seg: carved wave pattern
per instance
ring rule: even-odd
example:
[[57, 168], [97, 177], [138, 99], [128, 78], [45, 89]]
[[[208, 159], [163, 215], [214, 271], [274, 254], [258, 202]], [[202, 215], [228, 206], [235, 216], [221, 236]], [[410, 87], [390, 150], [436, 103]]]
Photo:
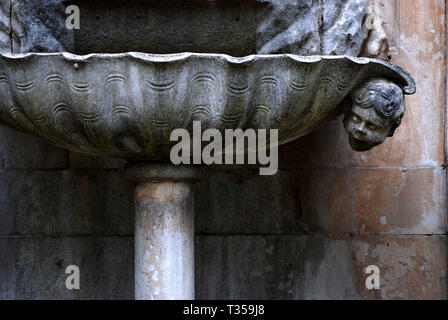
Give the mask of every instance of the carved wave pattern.
[[[255, 56], [251, 59], [226, 57], [217, 55], [187, 54], [182, 58], [159, 62], [165, 66], [157, 70], [158, 59], [149, 57], [126, 55], [107, 56], [93, 55], [86, 59], [82, 71], [72, 67], [71, 57], [60, 54], [28, 56], [27, 67], [33, 60], [32, 69], [46, 72], [23, 72], [18, 59], [0, 55], [0, 117], [8, 123], [18, 124], [25, 131], [41, 135], [63, 147], [89, 153], [120, 157], [145, 158], [166, 157], [170, 154], [165, 147], [173, 144], [166, 134], [158, 134], [180, 128], [191, 129], [193, 120], [207, 121], [207, 126], [220, 129], [229, 128], [279, 129], [281, 143], [301, 136], [306, 129], [317, 124], [330, 112], [336, 110], [343, 98], [368, 77], [388, 73], [406, 84], [407, 79], [387, 65], [344, 58], [320, 59], [310, 62], [309, 58], [295, 59], [287, 55]], [[141, 63], [141, 59], [152, 62], [152, 67]], [[247, 64], [247, 68], [240, 68], [241, 64]]]

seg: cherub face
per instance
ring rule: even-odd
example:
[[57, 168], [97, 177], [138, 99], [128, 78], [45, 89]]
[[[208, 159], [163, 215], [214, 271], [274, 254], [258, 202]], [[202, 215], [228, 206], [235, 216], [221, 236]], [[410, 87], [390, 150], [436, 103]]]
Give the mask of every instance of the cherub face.
[[392, 122], [377, 115], [376, 111], [373, 107], [367, 108], [362, 108], [355, 103], [353, 103], [351, 111], [346, 114], [344, 120], [344, 126], [346, 131], [349, 136], [349, 141], [352, 148], [356, 151], [367, 151], [380, 144], [388, 137], [393, 125]]

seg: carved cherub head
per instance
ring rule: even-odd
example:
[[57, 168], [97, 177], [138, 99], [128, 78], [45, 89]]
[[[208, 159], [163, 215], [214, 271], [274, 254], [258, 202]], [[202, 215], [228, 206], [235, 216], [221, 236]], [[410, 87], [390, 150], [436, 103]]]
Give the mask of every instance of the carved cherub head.
[[395, 130], [400, 124], [405, 111], [404, 97], [402, 89], [394, 83], [384, 79], [371, 79], [353, 92], [351, 96], [352, 104], [345, 114], [344, 123], [345, 130], [349, 136], [349, 141], [353, 150], [358, 151], [365, 151], [369, 150], [385, 141], [386, 138], [393, 136]]

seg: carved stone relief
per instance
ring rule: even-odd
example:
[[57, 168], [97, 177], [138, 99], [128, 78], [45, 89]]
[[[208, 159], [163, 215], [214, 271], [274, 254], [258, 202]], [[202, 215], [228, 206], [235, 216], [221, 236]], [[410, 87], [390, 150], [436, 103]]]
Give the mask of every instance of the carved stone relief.
[[11, 0], [12, 43], [12, 49], [14, 53], [33, 52], [57, 52], [70, 51], [73, 47], [74, 35], [73, 30], [67, 29], [65, 24], [66, 16], [65, 11], [67, 0], [42, 0], [38, 1], [32, 0]]
[[10, 4], [10, 0], [0, 0], [0, 52], [11, 52], [11, 20], [10, 15], [11, 9]]

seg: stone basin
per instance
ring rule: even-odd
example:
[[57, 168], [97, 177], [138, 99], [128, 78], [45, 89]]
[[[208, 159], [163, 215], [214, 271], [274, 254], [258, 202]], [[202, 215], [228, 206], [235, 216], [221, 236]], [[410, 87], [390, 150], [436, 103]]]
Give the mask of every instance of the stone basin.
[[[126, 178], [137, 182], [135, 190], [135, 299], [194, 299], [194, 208], [192, 184], [205, 178], [204, 166], [174, 165], [168, 162], [171, 148], [176, 142], [171, 141], [170, 136], [174, 129], [185, 129], [192, 133], [194, 121], [200, 121], [202, 129], [278, 129], [278, 143], [282, 144], [305, 135], [332, 118], [345, 113], [344, 124], [353, 149], [362, 151], [378, 145], [398, 127], [404, 112], [404, 94], [412, 94], [416, 90], [414, 80], [404, 69], [381, 60], [340, 56], [255, 55], [237, 58], [221, 54], [205, 54], [189, 53], [158, 55], [140, 53], [75, 55], [67, 53], [47, 53], [43, 54], [0, 54], [0, 119], [11, 126], [64, 148], [93, 155], [109, 156], [129, 159], [125, 172]], [[352, 99], [351, 109], [346, 108], [348, 99]]]
[[221, 131], [228, 129], [278, 129], [279, 145], [294, 140], [310, 132], [326, 121], [342, 113], [341, 104], [355, 88], [370, 78], [386, 78], [400, 86], [405, 94], [415, 93], [415, 82], [404, 69], [381, 60], [340, 56], [300, 56], [288, 54], [274, 55], [253, 55], [245, 57], [233, 57], [221, 54], [208, 54], [186, 53], [161, 55], [137, 53], [113, 54], [93, 54], [82, 56], [66, 53], [0, 54], [0, 119], [17, 129], [41, 138], [60, 147], [88, 154], [132, 159], [159, 160], [168, 160], [171, 148], [175, 142], [170, 142], [170, 134], [174, 129], [183, 128], [192, 131], [192, 121], [201, 121], [202, 129], [215, 128]]

